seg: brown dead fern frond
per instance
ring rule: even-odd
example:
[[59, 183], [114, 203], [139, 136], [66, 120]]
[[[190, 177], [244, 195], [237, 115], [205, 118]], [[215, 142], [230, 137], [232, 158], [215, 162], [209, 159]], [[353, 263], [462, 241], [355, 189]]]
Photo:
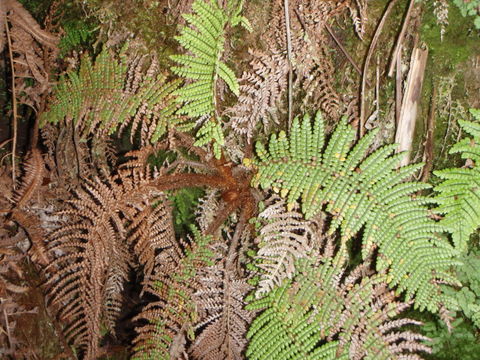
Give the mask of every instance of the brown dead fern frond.
[[[21, 102], [30, 106], [38, 111], [43, 99], [42, 96], [50, 91], [51, 85], [47, 68], [46, 63], [51, 61], [55, 58], [58, 51], [58, 38], [54, 35], [46, 31], [41, 29], [37, 22], [17, 0], [3, 0], [0, 9], [0, 52], [3, 50], [7, 42], [7, 38], [13, 54], [13, 59], [10, 59], [13, 63], [15, 82], [15, 95]], [[32, 87], [25, 79], [34, 79], [35, 83]]]
[[16, 190], [14, 195], [15, 207], [19, 209], [25, 206], [37, 190], [41, 187], [45, 171], [43, 158], [39, 148], [33, 148], [27, 156], [23, 163], [24, 175], [19, 185]]
[[58, 213], [65, 218], [66, 224], [53, 231], [48, 237], [48, 251], [54, 259], [45, 270], [50, 274], [47, 284], [51, 304], [60, 320], [66, 323], [65, 333], [67, 338], [83, 355], [85, 359], [95, 359], [99, 354], [99, 340], [101, 336], [101, 325], [105, 324], [113, 331], [121, 309], [123, 294], [123, 286], [132, 268], [144, 264], [145, 280], [150, 286], [154, 259], [149, 259], [174, 243], [171, 217], [161, 193], [148, 185], [152, 180], [149, 175], [125, 174], [109, 177], [104, 180], [96, 179], [89, 181], [84, 181], [81, 188], [76, 191], [75, 199], [69, 201], [66, 209]]
[[255, 257], [261, 274], [259, 284], [257, 285], [256, 296], [260, 297], [282, 283], [286, 278], [292, 278], [295, 272], [295, 261], [300, 258], [305, 258], [312, 252], [315, 246], [316, 238], [314, 231], [310, 223], [304, 220], [302, 214], [296, 209], [288, 211], [285, 201], [277, 196], [274, 196], [267, 199], [267, 207], [257, 216], [262, 225], [260, 232], [254, 242], [261, 245]]
[[197, 310], [193, 298], [194, 291], [199, 288], [197, 272], [206, 267], [212, 265], [211, 259], [213, 255], [208, 246], [212, 239], [212, 236], [202, 236], [198, 230], [193, 229], [194, 237], [190, 244], [186, 245], [181, 258], [175, 259], [171, 265], [167, 267], [160, 265], [147, 286], [144, 290], [155, 297], [154, 301], [149, 302], [135, 320], [139, 321], [139, 325], [136, 329], [138, 334], [134, 341], [135, 349], [134, 359], [179, 359], [185, 351], [187, 340], [193, 338], [194, 325], [198, 322]]
[[[327, 36], [324, 29], [324, 25], [337, 16], [344, 13], [350, 5], [350, 0], [315, 2], [297, 0], [290, 3], [291, 11], [290, 26], [291, 30], [292, 60], [293, 73], [295, 73], [294, 92], [300, 91], [306, 95], [304, 102], [308, 102], [333, 118], [338, 118], [339, 97], [334, 88], [334, 69], [327, 44]], [[284, 14], [283, 1], [274, 1], [272, 6], [271, 17], [268, 22], [267, 30], [261, 36], [261, 42], [265, 44], [264, 49], [249, 49], [251, 56], [250, 69], [243, 74], [240, 80], [240, 95], [237, 104], [225, 111], [231, 118], [230, 126], [236, 133], [246, 137], [249, 142], [252, 137], [255, 129], [260, 122], [267, 127], [270, 119], [279, 116], [275, 112], [286, 92], [289, 63], [287, 55], [287, 38]]]
[[245, 296], [254, 288], [247, 283], [245, 279], [238, 278], [234, 271], [225, 269], [225, 259], [228, 249], [224, 244], [220, 244], [215, 252], [217, 256], [216, 264], [201, 270], [199, 274], [199, 289], [192, 295], [198, 311], [199, 320], [196, 326], [198, 334], [188, 351], [192, 359], [200, 360], [235, 359], [239, 360], [244, 358], [243, 354], [247, 342], [246, 335], [249, 325], [255, 316], [255, 312], [245, 310]]

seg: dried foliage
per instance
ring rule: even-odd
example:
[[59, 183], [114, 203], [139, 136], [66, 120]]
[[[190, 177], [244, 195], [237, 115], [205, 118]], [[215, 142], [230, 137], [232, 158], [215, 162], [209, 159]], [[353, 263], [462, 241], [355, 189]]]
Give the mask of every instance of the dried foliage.
[[[38, 110], [42, 102], [42, 95], [48, 93], [51, 87], [49, 76], [49, 72], [48, 63], [55, 59], [58, 53], [58, 40], [56, 36], [44, 30], [42, 30], [36, 21], [24, 7], [16, 0], [2, 0], [0, 7], [0, 51], [1, 53], [7, 44], [13, 56], [11, 60], [13, 63], [15, 82], [15, 95], [21, 102], [30, 106], [36, 110]], [[26, 79], [34, 79], [35, 83], [32, 87]]]
[[[46, 269], [52, 274], [47, 283], [51, 300], [51, 305], [57, 308], [59, 318], [68, 324], [65, 330], [66, 336], [77, 347], [83, 351], [86, 359], [95, 359], [98, 355], [98, 343], [101, 336], [101, 324], [103, 319], [113, 328], [116, 319], [121, 308], [122, 290], [133, 262], [132, 253], [138, 258], [145, 270], [144, 289], [152, 286], [152, 270], [156, 252], [163, 248], [167, 248], [175, 244], [172, 227], [171, 216], [160, 193], [153, 188], [146, 186], [151, 179], [146, 173], [143, 177], [122, 175], [104, 180], [86, 181], [76, 193], [75, 199], [69, 201], [67, 208], [59, 213], [69, 222], [52, 232], [49, 236], [48, 249], [54, 259]], [[155, 210], [149, 209], [156, 204]]]
[[243, 353], [247, 344], [246, 333], [255, 313], [245, 309], [244, 297], [254, 288], [247, 283], [246, 279], [239, 277], [234, 270], [226, 268], [225, 256], [228, 255], [225, 246], [219, 245], [216, 251], [215, 265], [202, 269], [198, 275], [199, 281], [199, 287], [192, 297], [196, 304], [199, 318], [196, 326], [198, 334], [189, 349], [189, 354], [193, 359], [206, 360], [226, 359], [239, 360], [244, 358]]
[[295, 272], [295, 263], [297, 259], [304, 258], [308, 256], [314, 248], [315, 236], [311, 224], [303, 219], [303, 215], [297, 211], [287, 211], [285, 202], [278, 197], [274, 197], [267, 202], [271, 204], [257, 216], [262, 223], [259, 235], [254, 241], [258, 243], [259, 249], [255, 257], [255, 262], [261, 273], [260, 281], [256, 289], [256, 296], [259, 297], [269, 292], [276, 286], [281, 285], [286, 278], [291, 279]]
[[177, 254], [178, 257], [167, 263], [158, 262], [159, 270], [145, 288], [147, 292], [155, 296], [156, 300], [149, 303], [135, 319], [144, 320], [147, 324], [136, 328], [138, 335], [134, 341], [135, 349], [134, 359], [178, 359], [185, 351], [186, 338], [193, 338], [193, 326], [198, 320], [196, 305], [192, 299], [193, 291], [197, 286], [196, 274], [198, 270], [211, 264], [210, 260], [212, 254], [208, 247], [212, 237], [202, 236], [197, 230], [193, 228], [194, 238], [191, 245], [186, 248], [183, 254]]
[[[320, 108], [328, 115], [336, 118], [339, 102], [339, 97], [332, 85], [334, 81], [334, 70], [328, 50], [327, 44], [328, 40], [324, 27], [332, 19], [349, 9], [358, 34], [363, 35], [366, 18], [366, 4], [362, 1], [337, 0], [317, 2], [298, 0], [290, 2], [291, 20], [292, 66], [296, 76], [295, 91], [303, 94], [303, 102], [313, 104], [316, 108]], [[287, 39], [284, 12], [284, 1], [274, 1], [271, 12], [272, 16], [269, 22], [269, 27], [261, 37], [262, 42], [267, 46], [265, 50], [253, 49], [249, 51], [252, 58], [250, 62], [250, 69], [243, 74], [240, 80], [240, 94], [238, 103], [226, 111], [231, 117], [231, 127], [237, 134], [244, 135], [249, 141], [254, 134], [254, 130], [261, 121], [267, 127], [270, 118], [276, 119], [281, 98], [286, 93], [288, 73], [290, 66], [286, 51], [287, 47]]]

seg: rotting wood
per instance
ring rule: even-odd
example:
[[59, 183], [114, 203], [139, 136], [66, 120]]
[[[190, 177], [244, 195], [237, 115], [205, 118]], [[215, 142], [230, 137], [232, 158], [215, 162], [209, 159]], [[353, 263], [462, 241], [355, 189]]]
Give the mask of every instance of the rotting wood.
[[410, 155], [415, 127], [416, 117], [419, 103], [421, 99], [421, 93], [428, 54], [428, 48], [423, 49], [417, 46], [412, 52], [410, 69], [407, 79], [405, 95], [404, 96], [395, 138], [395, 142], [399, 144], [397, 152], [407, 151], [406, 155], [400, 162], [399, 166], [407, 165], [410, 161]]

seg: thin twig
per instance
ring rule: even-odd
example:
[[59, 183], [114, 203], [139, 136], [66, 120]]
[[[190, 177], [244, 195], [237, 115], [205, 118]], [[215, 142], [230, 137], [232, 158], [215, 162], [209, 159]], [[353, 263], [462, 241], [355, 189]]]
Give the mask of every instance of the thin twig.
[[399, 53], [404, 40], [407, 27], [411, 14], [415, 0], [410, 0], [409, 6], [403, 23], [402, 28], [395, 46], [394, 50], [392, 54], [392, 58], [389, 69], [388, 73], [388, 77], [392, 77], [393, 75], [394, 68], [397, 60], [397, 54]]
[[379, 56], [377, 56], [376, 73], [376, 83], [375, 87], [376, 105], [376, 110], [377, 116], [379, 116], [380, 108], [380, 60]]
[[11, 141], [13, 140], [11, 139], [6, 139], [6, 140], [0, 143], [0, 149], [2, 148]]
[[324, 24], [325, 28], [347, 59], [355, 69], [361, 76], [362, 72], [362, 71], [358, 65], [353, 59], [338, 39], [328, 24]]
[[292, 86], [293, 81], [292, 58], [291, 32], [290, 25], [289, 4], [289, 0], [284, 0], [284, 8], [285, 20], [287, 43], [287, 50], [289, 67], [288, 78], [288, 128], [291, 128], [292, 120], [292, 116], [293, 108], [292, 110], [293, 102], [293, 96], [292, 92], [293, 84]]
[[231, 270], [232, 272], [235, 268], [233, 265], [236, 257], [238, 256], [237, 248], [242, 234], [244, 230], [246, 224], [249, 219], [245, 216], [250, 212], [245, 207], [241, 212], [239, 220], [235, 228], [234, 234], [230, 243], [225, 266], [226, 270]]
[[14, 61], [13, 54], [12, 45], [8, 23], [6, 21], [5, 26], [7, 39], [9, 51], [10, 62], [11, 66], [12, 88], [12, 99], [13, 117], [12, 121], [13, 127], [13, 133], [12, 140], [13, 138], [12, 147], [12, 183], [13, 189], [15, 189], [16, 179], [15, 158], [16, 154], [17, 140], [17, 102], [16, 95], [15, 76]]
[[359, 134], [361, 138], [364, 134], [365, 116], [365, 93], [366, 87], [367, 73], [370, 62], [372, 55], [377, 43], [381, 32], [384, 26], [386, 19], [397, 0], [392, 0], [388, 5], [375, 32], [374, 36], [371, 42], [364, 65], [363, 69], [360, 96], [360, 115]]

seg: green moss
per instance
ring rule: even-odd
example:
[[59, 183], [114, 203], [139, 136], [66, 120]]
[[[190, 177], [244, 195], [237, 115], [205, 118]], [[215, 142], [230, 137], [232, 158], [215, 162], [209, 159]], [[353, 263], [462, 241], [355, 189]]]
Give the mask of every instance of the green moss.
[[121, 7], [118, 0], [84, 0], [84, 6], [91, 10], [93, 14], [105, 23], [110, 23], [113, 28], [120, 29], [124, 28], [133, 33], [134, 37], [142, 39], [147, 46], [147, 51], [156, 52], [161, 68], [168, 68], [170, 64], [169, 56], [173, 54], [177, 46], [174, 36], [176, 33], [178, 19], [172, 19], [168, 2], [164, 0], [157, 1], [147, 0], [126, 0], [121, 2]]
[[436, 23], [436, 18], [433, 12], [433, 7], [432, 2], [426, 3], [424, 15], [422, 21], [423, 25], [421, 29], [421, 39], [429, 46], [429, 67], [432, 66], [434, 71], [438, 74], [444, 75], [453, 71], [461, 63], [466, 61], [472, 54], [480, 52], [480, 37], [478, 32], [473, 27], [473, 23], [468, 19], [464, 18], [457, 7], [453, 6], [449, 7], [448, 25], [442, 41], [440, 34], [440, 27]]

